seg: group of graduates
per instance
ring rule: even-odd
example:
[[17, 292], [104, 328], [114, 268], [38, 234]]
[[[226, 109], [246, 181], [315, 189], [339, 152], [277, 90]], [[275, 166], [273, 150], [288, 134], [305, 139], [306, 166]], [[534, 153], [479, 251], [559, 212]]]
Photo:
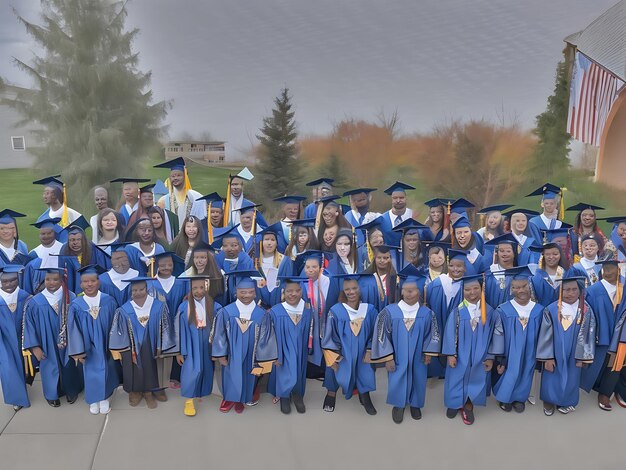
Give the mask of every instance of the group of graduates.
[[197, 399], [211, 394], [215, 381], [223, 398], [219, 411], [240, 413], [258, 403], [260, 390], [266, 388], [283, 413], [305, 413], [306, 379], [321, 379], [327, 391], [323, 411], [334, 412], [339, 388], [347, 400], [356, 395], [368, 415], [377, 413], [370, 394], [385, 371], [393, 422], [401, 423], [407, 406], [413, 419], [421, 419], [428, 379], [444, 381], [444, 402], [448, 419], [460, 415], [465, 425], [474, 423], [474, 406], [484, 406], [492, 393], [503, 411], [523, 412], [527, 402], [534, 404], [537, 386], [545, 415], [572, 413], [579, 402], [579, 389], [597, 392], [599, 409], [612, 411], [611, 400], [626, 408], [626, 344], [623, 263], [626, 259], [626, 216], [606, 218], [614, 227], [608, 238], [598, 229], [596, 213], [603, 208], [582, 202], [566, 209], [577, 213], [574, 227], [563, 222], [564, 203], [561, 188], [549, 183], [528, 195], [541, 197], [541, 213], [505, 204], [479, 209], [481, 229], [474, 231], [468, 213], [475, 206], [465, 199], [436, 198], [426, 202], [429, 214], [424, 224], [414, 219], [406, 197], [413, 187], [398, 181], [385, 190], [392, 208], [381, 214], [369, 210], [374, 188], [356, 188], [343, 193], [350, 205], [339, 204], [330, 177], [308, 183], [313, 195], [307, 206], [305, 196], [289, 195], [276, 199], [281, 206], [281, 219], [267, 224], [259, 207], [243, 196], [244, 183], [253, 177], [247, 170], [228, 178], [226, 198], [214, 193], [204, 196], [192, 189], [183, 158], [157, 165], [170, 171], [166, 187], [160, 189], [140, 178], [121, 178], [123, 199], [117, 209], [109, 208], [107, 190], [101, 186], [94, 190], [97, 213], [89, 221], [67, 206], [64, 186], [57, 175], [40, 180], [47, 209], [33, 225], [39, 230], [40, 245], [29, 251], [19, 237], [17, 220], [24, 215], [9, 209], [0, 212], [0, 376], [5, 402], [17, 410], [30, 406], [27, 389], [39, 371], [44, 395], [51, 407], [61, 406], [60, 396], [74, 404], [82, 390], [92, 415], [110, 412], [109, 396], [122, 384], [132, 407], [144, 400], [150, 409], [167, 400], [166, 389], [180, 389], [186, 416], [195, 416]]

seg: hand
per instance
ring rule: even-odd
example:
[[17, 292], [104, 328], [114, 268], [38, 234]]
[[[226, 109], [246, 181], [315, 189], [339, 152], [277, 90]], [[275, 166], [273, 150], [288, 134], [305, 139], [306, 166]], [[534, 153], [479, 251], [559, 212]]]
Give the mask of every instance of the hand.
[[394, 372], [396, 369], [396, 365], [394, 360], [390, 360], [390, 361], [385, 362], [385, 367], [388, 372]]
[[485, 360], [483, 364], [484, 364], [484, 369], [487, 373], [488, 372], [492, 370], [494, 361], [491, 359], [487, 359], [489, 360]]
[[33, 348], [32, 349], [32, 354], [35, 356], [37, 360], [41, 362], [45, 357], [43, 351], [40, 347], [35, 347]]
[[583, 363], [582, 361], [576, 361], [576, 367], [581, 368], [582, 368], [584, 364]]
[[371, 363], [371, 350], [367, 349], [364, 355], [363, 362], [367, 363]]
[[183, 365], [185, 359], [184, 358], [182, 355], [178, 354], [177, 356], [176, 354], [176, 359], [177, 363], [181, 366]]
[[457, 364], [457, 360], [456, 357], [452, 356], [448, 356], [447, 363], [449, 367], [454, 368], [455, 368]]
[[429, 365], [431, 363], [432, 357], [433, 356], [428, 355], [424, 355], [423, 358], [423, 362], [425, 365]]
[[224, 367], [228, 366], [228, 359], [225, 357], [219, 357], [218, 360], [219, 364]]
[[338, 372], [339, 367], [337, 362], [334, 363], [330, 366], [332, 370], [336, 373]]
[[550, 372], [554, 372], [556, 365], [555, 360], [548, 360], [544, 362], [544, 367], [546, 371]]
[[278, 367], [280, 367], [282, 364], [277, 361], [274, 361], [274, 364]]
[[79, 362], [82, 364], [86, 363], [85, 362], [86, 354], [79, 354], [81, 355], [72, 356], [72, 357], [77, 363]]
[[267, 281], [265, 279], [261, 279], [257, 281], [257, 287], [261, 289], [265, 287], [267, 285]]
[[500, 376], [501, 375], [505, 372], [506, 368], [504, 365], [498, 365], [497, 368], [497, 372]]

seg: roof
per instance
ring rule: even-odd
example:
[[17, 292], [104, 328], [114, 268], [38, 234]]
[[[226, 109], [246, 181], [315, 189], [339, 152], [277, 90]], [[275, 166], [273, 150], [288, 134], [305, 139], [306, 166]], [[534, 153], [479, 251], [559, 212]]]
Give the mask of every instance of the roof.
[[168, 141], [165, 145], [169, 146], [173, 145], [190, 144], [211, 145], [222, 145], [226, 143], [226, 141], [205, 141], [185, 140], [177, 140], [173, 141]]
[[569, 35], [563, 41], [574, 46], [583, 54], [622, 80], [626, 82], [626, 0], [622, 0], [605, 12], [580, 32]]

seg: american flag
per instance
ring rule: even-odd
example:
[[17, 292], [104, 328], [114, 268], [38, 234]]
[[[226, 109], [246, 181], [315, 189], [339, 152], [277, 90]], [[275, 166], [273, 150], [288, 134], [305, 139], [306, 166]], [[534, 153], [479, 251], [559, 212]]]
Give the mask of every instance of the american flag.
[[571, 83], [567, 129], [569, 133], [573, 138], [588, 144], [599, 146], [603, 131], [612, 106], [623, 87], [625, 83], [577, 51], [575, 55], [575, 59]]

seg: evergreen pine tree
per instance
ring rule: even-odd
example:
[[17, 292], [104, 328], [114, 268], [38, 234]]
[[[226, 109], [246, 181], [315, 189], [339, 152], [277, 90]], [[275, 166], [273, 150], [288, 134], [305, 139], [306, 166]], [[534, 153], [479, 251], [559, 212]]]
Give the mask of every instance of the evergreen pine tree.
[[297, 134], [292, 103], [288, 88], [284, 88], [274, 100], [275, 107], [272, 111], [272, 115], [263, 119], [263, 126], [256, 138], [261, 142], [259, 160], [255, 170], [259, 180], [260, 191], [263, 197], [270, 199], [290, 194], [295, 194], [301, 178], [301, 171], [296, 142]]
[[34, 79], [35, 87], [32, 93], [24, 93], [5, 103], [19, 111], [24, 121], [37, 125], [40, 145], [31, 150], [37, 158], [39, 168], [46, 174], [61, 174], [68, 187], [69, 200], [80, 207], [87, 192], [95, 185], [120, 176], [140, 176], [144, 160], [158, 143], [157, 138], [161, 132], [160, 124], [167, 113], [168, 102], [152, 103], [152, 92], [148, 89], [152, 75], [138, 70], [138, 53], [132, 51], [132, 42], [138, 33], [138, 29], [126, 30], [124, 25], [127, 14], [125, 2], [109, 0], [42, 0], [41, 24], [30, 23], [16, 12], [18, 19], [45, 53], [29, 62], [14, 58], [16, 65]]
[[333, 185], [335, 189], [335, 193], [339, 194], [348, 188], [348, 181], [345, 172], [344, 164], [339, 156], [335, 153], [331, 153], [326, 162], [320, 169], [320, 177], [326, 177], [334, 179]]

